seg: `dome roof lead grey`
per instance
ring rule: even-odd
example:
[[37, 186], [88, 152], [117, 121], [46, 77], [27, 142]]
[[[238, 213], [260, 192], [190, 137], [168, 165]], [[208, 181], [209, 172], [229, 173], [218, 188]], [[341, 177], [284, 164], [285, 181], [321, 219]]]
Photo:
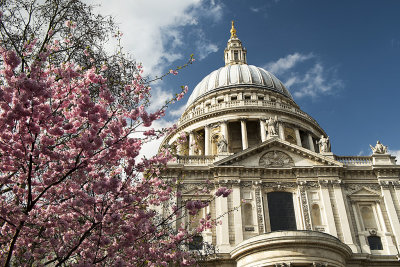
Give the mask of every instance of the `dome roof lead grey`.
[[240, 86], [243, 87], [253, 87], [274, 91], [283, 95], [294, 101], [288, 89], [283, 85], [281, 81], [272, 74], [262, 68], [247, 64], [247, 57], [246, 59], [247, 50], [243, 47], [241, 42], [237, 37], [233, 22], [232, 23], [231, 36], [224, 51], [225, 66], [219, 69], [214, 71], [205, 77], [194, 89], [187, 103], [187, 108], [198, 99], [212, 92], [223, 89]]

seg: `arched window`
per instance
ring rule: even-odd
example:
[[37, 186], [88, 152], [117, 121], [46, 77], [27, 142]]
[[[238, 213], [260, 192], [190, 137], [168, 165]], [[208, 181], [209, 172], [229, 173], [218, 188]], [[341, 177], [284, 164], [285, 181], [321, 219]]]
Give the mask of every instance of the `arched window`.
[[361, 215], [364, 225], [365, 230], [368, 229], [372, 228], [376, 229], [377, 227], [373, 212], [371, 208], [372, 207], [365, 206], [363, 207], [361, 207], [360, 212], [361, 210]]
[[267, 194], [267, 198], [269, 214], [270, 221], [271, 231], [284, 230], [297, 230], [293, 202], [293, 197], [292, 193], [286, 192], [271, 192]]
[[322, 225], [322, 222], [320, 208], [318, 204], [313, 204], [311, 210], [311, 212], [312, 222], [314, 226], [318, 226]]

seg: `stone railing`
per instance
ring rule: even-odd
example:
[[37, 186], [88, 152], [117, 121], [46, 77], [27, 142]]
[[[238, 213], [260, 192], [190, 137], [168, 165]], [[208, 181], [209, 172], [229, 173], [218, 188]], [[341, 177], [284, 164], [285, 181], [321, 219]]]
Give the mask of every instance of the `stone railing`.
[[232, 101], [224, 102], [206, 106], [207, 107], [199, 108], [187, 112], [180, 118], [178, 124], [181, 125], [191, 120], [211, 112], [222, 110], [227, 108], [240, 107], [248, 107], [252, 106], [263, 107], [284, 110], [287, 112], [302, 116], [309, 120], [316, 123], [316, 121], [310, 116], [304, 112], [290, 105], [279, 102], [275, 102], [264, 100], [234, 100]]
[[206, 165], [214, 163], [215, 157], [214, 155], [208, 156], [199, 156], [195, 155], [197, 156], [177, 156], [177, 157], [176, 161], [170, 163], [189, 165]]
[[372, 157], [370, 156], [335, 156], [335, 160], [336, 160], [344, 164], [345, 165], [359, 166], [372, 165]]

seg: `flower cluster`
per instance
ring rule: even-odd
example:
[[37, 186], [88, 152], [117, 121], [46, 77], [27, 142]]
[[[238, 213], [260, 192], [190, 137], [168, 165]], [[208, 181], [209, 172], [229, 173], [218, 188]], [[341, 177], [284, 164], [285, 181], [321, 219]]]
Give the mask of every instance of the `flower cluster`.
[[218, 198], [220, 196], [224, 197], [228, 197], [229, 195], [232, 191], [231, 189], [227, 189], [226, 187], [222, 187], [218, 188], [215, 194]]
[[[73, 263], [79, 266], [99, 265], [106, 266], [135, 266], [142, 265], [165, 266], [172, 264], [185, 265], [194, 264], [191, 255], [179, 247], [191, 237], [188, 231], [170, 228], [179, 215], [178, 210], [172, 210], [165, 221], [160, 224], [158, 209], [167, 205], [175, 195], [176, 183], [161, 179], [160, 175], [165, 165], [173, 157], [167, 149], [150, 159], [138, 159], [144, 139], [131, 137], [137, 130], [138, 124], [146, 127], [144, 138], [157, 137], [175, 129], [167, 129], [157, 132], [149, 128], [153, 122], [166, 114], [164, 109], [149, 114], [145, 105], [138, 105], [128, 109], [124, 103], [138, 103], [151, 89], [139, 75], [130, 83], [123, 86], [124, 91], [118, 96], [112, 94], [102, 73], [108, 69], [105, 64], [101, 69], [81, 67], [70, 62], [56, 66], [49, 63], [48, 58], [53, 48], [49, 46], [35, 58], [30, 53], [35, 50], [35, 41], [25, 46], [26, 55], [37, 59], [22, 71], [16, 69], [21, 63], [21, 58], [13, 51], [0, 49], [2, 60], [0, 91], [0, 211], [0, 243], [2, 247], [0, 261], [1, 265], [69, 265]], [[206, 206], [208, 202], [192, 201], [185, 206], [191, 214]], [[203, 219], [200, 230], [210, 226], [209, 219]], [[77, 25], [68, 20], [64, 25], [72, 29]]]

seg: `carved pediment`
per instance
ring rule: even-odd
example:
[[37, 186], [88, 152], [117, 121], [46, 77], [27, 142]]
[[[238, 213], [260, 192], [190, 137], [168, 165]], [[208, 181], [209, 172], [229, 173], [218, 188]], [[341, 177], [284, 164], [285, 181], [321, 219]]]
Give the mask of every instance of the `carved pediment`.
[[273, 150], [266, 153], [262, 155], [259, 161], [259, 165], [265, 167], [269, 167], [273, 168], [280, 167], [290, 167], [294, 166], [294, 162], [292, 158], [287, 154], [281, 151], [277, 150]]
[[368, 201], [380, 201], [381, 197], [380, 193], [368, 188], [364, 187], [362, 187], [362, 188], [348, 195], [351, 200], [354, 201], [359, 201], [363, 202]]
[[323, 165], [328, 166], [343, 166], [343, 164], [333, 159], [288, 142], [277, 138], [272, 138], [258, 145], [239, 152], [229, 156], [214, 163], [214, 166], [238, 166], [255, 167], [276, 168], [305, 167], [319, 166]]
[[349, 195], [352, 196], [380, 196], [379, 192], [377, 192], [371, 189], [364, 187], [362, 187], [362, 188], [356, 191]]

